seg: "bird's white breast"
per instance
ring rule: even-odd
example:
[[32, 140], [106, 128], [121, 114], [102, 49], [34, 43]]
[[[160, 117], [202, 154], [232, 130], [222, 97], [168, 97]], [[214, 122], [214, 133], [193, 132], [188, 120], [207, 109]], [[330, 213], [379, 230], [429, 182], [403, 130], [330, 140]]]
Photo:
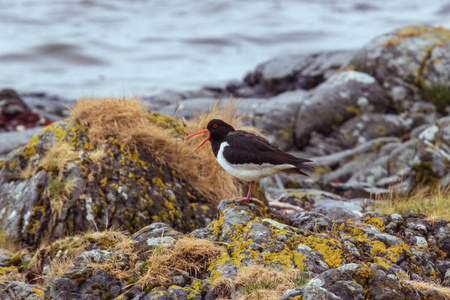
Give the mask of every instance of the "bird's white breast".
[[239, 165], [229, 163], [225, 158], [223, 154], [225, 146], [226, 147], [230, 145], [226, 142], [222, 142], [219, 149], [216, 159], [221, 166], [229, 173], [234, 176], [244, 181], [255, 181], [259, 179], [264, 177], [271, 176], [281, 171], [295, 167], [294, 165], [288, 164], [274, 165], [266, 163], [262, 164], [254, 164], [250, 163], [244, 164], [237, 164]]

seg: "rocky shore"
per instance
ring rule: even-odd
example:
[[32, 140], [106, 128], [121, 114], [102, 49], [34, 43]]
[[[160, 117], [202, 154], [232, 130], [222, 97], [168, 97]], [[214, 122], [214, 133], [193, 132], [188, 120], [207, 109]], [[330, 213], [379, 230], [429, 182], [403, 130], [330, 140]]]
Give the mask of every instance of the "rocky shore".
[[[450, 29], [416, 25], [376, 37], [362, 49], [275, 58], [258, 66], [241, 81], [184, 93], [171, 92], [142, 99], [80, 99], [70, 113], [60, 102], [37, 101], [40, 97], [18, 94], [10, 90], [0, 92], [0, 175], [0, 246], [0, 293], [0, 299], [348, 299], [450, 299], [450, 224], [447, 219], [427, 216], [416, 211], [382, 214], [377, 209], [383, 197], [393, 193], [408, 193], [419, 187], [432, 187], [448, 194], [450, 179]], [[271, 141], [299, 156], [312, 159], [317, 169], [310, 177], [282, 174], [261, 180], [250, 204], [238, 203], [230, 198], [243, 195], [246, 187], [221, 169], [206, 146], [193, 156], [191, 141], [183, 141], [184, 135], [203, 129], [211, 117], [221, 118], [240, 128], [260, 128]], [[234, 103], [228, 103], [229, 96], [240, 98]], [[239, 115], [232, 113], [233, 104]]]

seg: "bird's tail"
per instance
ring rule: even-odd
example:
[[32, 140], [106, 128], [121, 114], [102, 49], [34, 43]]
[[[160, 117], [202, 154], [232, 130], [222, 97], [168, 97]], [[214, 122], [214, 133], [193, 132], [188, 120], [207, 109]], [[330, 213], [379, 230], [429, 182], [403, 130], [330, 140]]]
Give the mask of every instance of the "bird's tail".
[[315, 166], [311, 163], [313, 162], [309, 160], [305, 160], [299, 163], [295, 164], [295, 168], [287, 169], [284, 171], [286, 172], [299, 174], [307, 176], [309, 176], [308, 174], [303, 171], [313, 171], [315, 170]]

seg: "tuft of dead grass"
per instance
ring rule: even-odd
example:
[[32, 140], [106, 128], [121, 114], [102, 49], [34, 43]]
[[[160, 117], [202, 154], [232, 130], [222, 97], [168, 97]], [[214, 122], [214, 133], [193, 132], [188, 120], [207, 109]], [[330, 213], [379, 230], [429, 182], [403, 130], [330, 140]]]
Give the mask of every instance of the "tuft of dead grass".
[[4, 228], [0, 228], [0, 249], [5, 249], [9, 251], [14, 253], [20, 250], [21, 248], [14, 240], [14, 238], [6, 233], [3, 229]]
[[26, 168], [20, 170], [20, 178], [25, 179], [29, 179], [34, 173], [34, 168], [31, 162], [29, 161]]
[[444, 218], [450, 221], [450, 207], [448, 204], [450, 201], [450, 187], [442, 188], [431, 186], [424, 186], [416, 189], [412, 192], [408, 194], [403, 194], [391, 188], [391, 192], [384, 196], [377, 195], [375, 199], [380, 200], [381, 204], [380, 209], [383, 214], [389, 214], [396, 213], [401, 214], [405, 212], [409, 212], [422, 213], [426, 215], [428, 220], [435, 220], [440, 218]]
[[62, 179], [65, 168], [68, 163], [79, 160], [79, 153], [75, 151], [73, 147], [66, 143], [62, 142], [54, 142], [50, 147], [47, 152], [42, 158], [39, 163], [37, 170], [43, 169], [50, 173], [57, 174], [58, 179]]
[[450, 288], [448, 287], [444, 287], [440, 285], [433, 283], [420, 281], [410, 280], [404, 280], [404, 282], [411, 286], [414, 289], [420, 291], [427, 291], [433, 289], [437, 291], [445, 297], [446, 299], [450, 299]]
[[69, 200], [70, 196], [78, 186], [78, 179], [74, 178], [64, 181], [58, 178], [54, 178], [50, 180], [50, 181], [44, 193], [49, 197], [50, 201], [50, 206], [52, 213], [52, 222], [55, 222], [57, 217], [61, 214], [63, 208], [65, 203]]
[[189, 273], [190, 275], [195, 276], [205, 271], [211, 262], [221, 251], [219, 247], [209, 240], [190, 238], [184, 238], [167, 245], [161, 246], [160, 251], [154, 251], [145, 264], [144, 271], [142, 275], [136, 283], [144, 286], [148, 286], [154, 284], [166, 285], [172, 283], [172, 278], [176, 271], [184, 271]]
[[254, 300], [252, 299], [265, 300], [280, 299], [281, 295], [287, 290], [306, 283], [308, 281], [303, 278], [304, 272], [297, 269], [288, 269], [280, 271], [275, 271], [261, 265], [250, 265], [241, 271], [238, 275], [235, 280], [223, 277], [220, 277], [212, 283], [217, 295], [222, 298], [229, 299], [233, 297], [235, 289], [239, 288], [243, 294], [242, 300]]
[[261, 265], [253, 265], [249, 266], [239, 273], [236, 279], [236, 285], [242, 289], [244, 294], [243, 300], [251, 300], [255, 299], [262, 300], [266, 300], [279, 299], [284, 292], [289, 289], [294, 287], [294, 282], [297, 276], [298, 270], [292, 269], [288, 269], [281, 271], [276, 271], [268, 269]]
[[[91, 231], [77, 235], [58, 240], [50, 244], [41, 246], [32, 258], [28, 269], [27, 276], [31, 281], [41, 283], [45, 286], [45, 284], [54, 278], [62, 276], [68, 268], [73, 266], [76, 257], [94, 245], [104, 250], [108, 250], [115, 247], [120, 247], [128, 241], [128, 236], [122, 231], [112, 229], [110, 230], [95, 232]], [[47, 270], [43, 275], [43, 263], [48, 259], [50, 263]]]
[[231, 298], [236, 288], [235, 282], [231, 279], [226, 277], [221, 277], [217, 278], [212, 284], [215, 291], [219, 299], [227, 299]]
[[[110, 98], [81, 98], [71, 110], [72, 116], [77, 122], [89, 127], [88, 137], [94, 146], [106, 143], [107, 137], [114, 136], [129, 147], [138, 147], [147, 151], [157, 160], [175, 170], [179, 176], [187, 181], [203, 195], [212, 202], [217, 204], [221, 199], [239, 196], [243, 194], [242, 185], [231, 175], [224, 171], [216, 161], [211, 149], [207, 146], [201, 148], [194, 154], [190, 153], [200, 141], [194, 138], [187, 140], [170, 130], [150, 121], [146, 112], [146, 107], [141, 100], [134, 98]], [[214, 118], [219, 118], [232, 125], [237, 126], [241, 118], [234, 109], [235, 100], [231, 99], [227, 105], [223, 106], [218, 103], [208, 112], [201, 115], [186, 123], [186, 135], [204, 129], [209, 121]], [[255, 128], [245, 127], [241, 129], [257, 133]]]
[[90, 161], [94, 164], [97, 165], [101, 165], [106, 157], [107, 153], [106, 153], [105, 149], [94, 149], [94, 150], [87, 153], [87, 156]]

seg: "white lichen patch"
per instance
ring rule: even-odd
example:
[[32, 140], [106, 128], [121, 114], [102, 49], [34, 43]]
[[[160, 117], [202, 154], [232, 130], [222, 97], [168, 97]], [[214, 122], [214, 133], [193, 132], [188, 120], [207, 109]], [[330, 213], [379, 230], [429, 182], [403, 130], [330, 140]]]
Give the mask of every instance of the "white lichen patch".
[[357, 103], [359, 107], [364, 108], [362, 107], [367, 107], [369, 104], [369, 102], [367, 98], [365, 97], [360, 97], [357, 99]]
[[361, 144], [367, 141], [367, 138], [362, 136], [359, 136], [358, 139], [358, 144]]
[[323, 279], [319, 278], [314, 278], [309, 281], [308, 285], [313, 286], [317, 286], [321, 287], [325, 285], [325, 281]]
[[85, 201], [86, 205], [86, 211], [87, 213], [86, 218], [88, 221], [92, 221], [94, 220], [93, 207], [92, 209], [93, 202], [91, 197], [87, 197]]
[[365, 73], [360, 72], [356, 71], [344, 71], [331, 76], [328, 80], [328, 84], [335, 85], [342, 85], [348, 82], [349, 81], [354, 81], [365, 84], [372, 84], [376, 82], [375, 78]]
[[289, 228], [290, 227], [284, 224], [283, 224], [271, 219], [264, 218], [260, 220], [262, 221], [260, 222], [264, 223], [266, 222], [271, 224], [274, 228], [276, 228], [280, 230], [288, 230]]
[[394, 101], [400, 101], [405, 99], [407, 95], [407, 91], [404, 87], [400, 86], [396, 86], [391, 89], [392, 94], [392, 97]]
[[434, 125], [427, 127], [419, 136], [419, 140], [420, 139], [428, 141], [432, 141], [434, 139], [436, 134], [439, 130], [438, 126]]
[[422, 247], [424, 248], [428, 247], [428, 244], [425, 238], [420, 236], [416, 236], [416, 244], [418, 247]]
[[17, 213], [14, 209], [9, 216], [8, 219], [9, 220], [14, 219], [16, 217]]

